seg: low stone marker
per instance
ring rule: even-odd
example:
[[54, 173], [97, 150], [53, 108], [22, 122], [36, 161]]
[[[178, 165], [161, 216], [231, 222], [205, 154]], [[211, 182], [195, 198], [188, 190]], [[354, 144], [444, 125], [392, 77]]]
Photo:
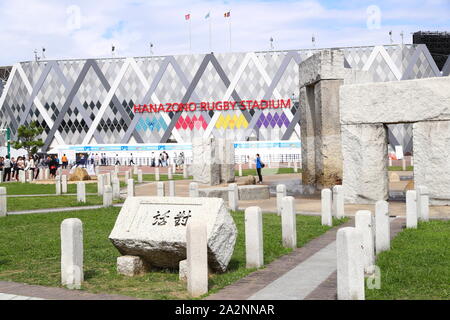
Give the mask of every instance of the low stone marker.
[[184, 179], [188, 179], [189, 177], [188, 169], [187, 164], [184, 164], [183, 167], [183, 177]]
[[389, 209], [389, 205], [387, 201], [378, 201], [375, 206], [375, 244], [376, 254], [386, 251], [390, 250], [390, 224]]
[[38, 179], [40, 180], [44, 180], [45, 178], [45, 170], [42, 168], [39, 169]]
[[287, 248], [291, 248], [293, 249], [297, 248], [297, 244], [296, 221], [296, 217], [294, 201], [295, 199], [292, 197], [285, 197], [282, 201], [282, 233], [283, 246]]
[[208, 247], [207, 243], [208, 239], [207, 234], [207, 227], [205, 222], [195, 219], [187, 224], [186, 240], [187, 260], [187, 288], [191, 297], [198, 297], [208, 293]]
[[407, 167], [406, 166], [406, 161], [404, 157], [402, 160], [402, 170], [405, 171], [406, 171]]
[[147, 269], [144, 262], [140, 257], [136, 256], [122, 256], [117, 258], [117, 270], [118, 274], [124, 275], [130, 277], [131, 277], [143, 274], [148, 271], [147, 270]]
[[[29, 182], [32, 182], [34, 179], [34, 171], [30, 170], [27, 170], [28, 177], [27, 178]], [[0, 182], [2, 182], [2, 174], [0, 174], [1, 178], [0, 179], [1, 181]]]
[[81, 289], [81, 285], [84, 280], [83, 261], [83, 231], [82, 222], [78, 219], [65, 219], [61, 225], [61, 277], [62, 285], [70, 289]]
[[44, 179], [46, 180], [50, 180], [50, 171], [47, 167], [44, 171]]
[[140, 256], [148, 266], [160, 268], [179, 268], [179, 262], [186, 259], [186, 227], [191, 220], [198, 220], [207, 224], [208, 264], [214, 272], [225, 272], [234, 250], [237, 234], [237, 230], [233, 220], [222, 199], [214, 198], [158, 197], [133, 197], [126, 200], [117, 219], [109, 238], [122, 255]]
[[171, 197], [175, 197], [176, 195], [175, 185], [175, 181], [171, 180], [170, 182], [169, 180], [169, 196]]
[[67, 175], [62, 175], [61, 178], [61, 190], [63, 194], [67, 194], [68, 192], [68, 179]]
[[111, 207], [113, 204], [113, 200], [112, 187], [110, 186], [106, 186], [104, 187], [103, 200], [103, 207]]
[[180, 281], [187, 282], [187, 264], [187, 260], [182, 260], [184, 261], [180, 261], [179, 266], [179, 279]]
[[342, 186], [341, 185], [337, 185], [333, 187], [333, 217], [334, 215], [337, 219], [341, 219], [345, 216], [344, 199], [344, 191]]
[[114, 172], [118, 174], [120, 170], [118, 165], [115, 165], [114, 168]]
[[103, 195], [104, 189], [104, 180], [102, 175], [98, 175], [97, 178], [97, 182], [98, 194], [99, 196]]
[[138, 170], [138, 183], [143, 183], [143, 174], [142, 170]]
[[100, 175], [100, 169], [97, 165], [97, 167], [95, 167], [95, 173], [98, 178]]
[[159, 168], [155, 168], [155, 181], [160, 181], [160, 172]]
[[77, 182], [77, 202], [86, 203], [86, 186], [84, 182]]
[[61, 195], [62, 192], [61, 187], [61, 176], [57, 175], [59, 176], [56, 176], [55, 181], [55, 189], [56, 195]]
[[26, 183], [26, 174], [24, 170], [20, 170], [18, 171], [19, 175], [19, 182], [22, 183]]
[[192, 182], [189, 186], [189, 197], [196, 198], [194, 197], [199, 197], [199, 187], [198, 183]]
[[321, 193], [321, 221], [322, 225], [331, 226], [333, 225], [332, 214], [332, 191], [329, 189], [323, 189]]
[[104, 185], [108, 185], [111, 186], [112, 180], [112, 176], [111, 172], [106, 172], [108, 173], [104, 174], [105, 180]]
[[416, 191], [412, 190], [408, 190], [406, 193], [406, 224], [407, 228], [417, 228], [418, 221], [417, 212], [417, 196]]
[[125, 173], [125, 184], [128, 185], [128, 181], [130, 180], [130, 173], [131, 172], [127, 171]]
[[375, 253], [374, 243], [373, 224], [373, 220], [371, 212], [366, 210], [361, 210], [356, 213], [355, 222], [355, 228], [361, 232], [363, 236], [363, 246], [364, 264], [364, 268], [365, 272], [369, 274], [373, 273], [373, 267], [375, 263], [375, 258], [374, 251]]
[[355, 228], [348, 227], [339, 229], [337, 233], [337, 296], [338, 300], [365, 300], [364, 270], [363, 249], [363, 236], [360, 231]]
[[243, 173], [242, 164], [239, 164], [239, 177], [242, 177], [243, 175]]
[[234, 183], [233, 184], [229, 184], [228, 189], [229, 187], [228, 196], [228, 202], [229, 206], [232, 211], [237, 211], [239, 206], [239, 192], [238, 185]]
[[169, 167], [168, 170], [168, 180], [173, 180], [173, 175], [172, 168]]
[[424, 221], [428, 222], [429, 220], [429, 192], [427, 187], [423, 186], [418, 186], [416, 190], [417, 196], [417, 216], [420, 221]]
[[246, 268], [261, 268], [264, 264], [263, 236], [263, 230], [262, 213], [261, 208], [257, 207], [248, 207], [245, 212], [245, 233], [246, 255]]
[[160, 197], [165, 197], [165, 183], [163, 182], [158, 182], [157, 185], [157, 196]]
[[278, 185], [277, 186], [276, 193], [277, 199], [276, 197], [277, 207], [277, 212], [279, 216], [281, 215], [282, 211], [282, 204], [283, 200], [287, 195], [286, 185], [280, 184]]
[[117, 200], [120, 199], [120, 180], [118, 179], [113, 179], [112, 183], [113, 199], [113, 200]]
[[7, 191], [5, 187], [0, 187], [0, 217], [6, 217], [7, 215]]
[[134, 197], [135, 195], [135, 188], [134, 181], [133, 179], [129, 179], [128, 181], [127, 188], [127, 197]]
[[298, 173], [298, 164], [296, 160], [294, 163], [294, 173]]
[[133, 174], [136, 175], [138, 174], [138, 170], [139, 170], [137, 165], [136, 164], [133, 168]]

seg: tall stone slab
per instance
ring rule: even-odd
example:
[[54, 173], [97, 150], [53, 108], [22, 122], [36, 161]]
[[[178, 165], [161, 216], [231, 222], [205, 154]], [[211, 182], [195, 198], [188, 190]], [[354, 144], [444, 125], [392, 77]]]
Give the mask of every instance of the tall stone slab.
[[77, 202], [86, 203], [86, 186], [84, 182], [77, 182]]
[[155, 168], [155, 181], [160, 181], [160, 172], [159, 168]]
[[78, 219], [67, 219], [62, 222], [61, 227], [61, 277], [62, 285], [67, 287], [70, 289], [81, 289], [82, 282], [84, 281], [83, 260], [83, 233], [82, 222]]
[[0, 218], [2, 217], [6, 217], [7, 215], [7, 191], [5, 187], [0, 187]]
[[363, 236], [363, 245], [364, 265], [364, 269], [366, 273], [373, 273], [374, 269], [373, 269], [375, 262], [375, 250], [374, 243], [373, 222], [373, 218], [371, 212], [366, 210], [356, 212], [355, 223], [355, 228], [361, 232]]
[[281, 216], [282, 210], [282, 206], [283, 200], [287, 195], [286, 185], [280, 184], [278, 185], [277, 186], [276, 193], [277, 211], [278, 215]]
[[171, 180], [170, 182], [169, 180], [169, 195], [170, 197], [174, 197], [176, 196], [175, 181]]
[[187, 289], [191, 297], [200, 297], [208, 292], [208, 262], [207, 229], [206, 222], [199, 220], [193, 220], [188, 223], [186, 234], [187, 267]]
[[321, 193], [321, 221], [322, 225], [331, 226], [333, 225], [332, 214], [332, 191], [329, 189], [323, 189]]
[[250, 207], [245, 210], [245, 233], [246, 255], [246, 268], [259, 268], [264, 265], [263, 230], [262, 213], [261, 208], [257, 207]]
[[376, 254], [386, 251], [390, 250], [390, 223], [389, 210], [389, 206], [387, 201], [377, 201], [375, 208], [375, 244]]
[[297, 239], [296, 220], [296, 216], [294, 198], [292, 197], [286, 197], [283, 199], [282, 210], [282, 239], [284, 247], [293, 249], [297, 248]]
[[22, 183], [26, 183], [26, 174], [24, 170], [20, 170], [18, 171], [19, 177], [19, 182]]
[[189, 197], [196, 198], [194, 197], [199, 197], [199, 188], [198, 183], [192, 182], [189, 186]]
[[127, 190], [127, 196], [130, 197], [134, 197], [135, 195], [135, 186], [134, 181], [133, 179], [129, 179], [128, 181]]
[[221, 167], [221, 183], [231, 183], [235, 182], [235, 153], [234, 142], [230, 140], [222, 139], [217, 139], [218, 150], [219, 152], [219, 157], [218, 161]]

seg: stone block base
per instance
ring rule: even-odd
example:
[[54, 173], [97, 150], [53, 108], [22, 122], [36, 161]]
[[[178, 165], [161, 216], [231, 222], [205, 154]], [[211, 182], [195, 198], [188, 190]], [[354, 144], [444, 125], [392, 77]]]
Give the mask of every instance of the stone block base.
[[136, 256], [122, 256], [117, 259], [117, 271], [119, 274], [131, 277], [143, 274], [147, 272], [147, 267], [146, 267], [144, 262], [140, 257]]
[[[239, 196], [239, 200], [247, 201], [248, 200], [261, 200], [270, 199], [270, 191], [269, 186], [263, 185], [251, 185], [247, 186], [239, 186], [238, 188]], [[199, 189], [199, 197], [216, 198], [220, 198], [224, 200], [224, 201], [228, 201], [228, 197], [229, 187], [217, 187], [213, 188]]]

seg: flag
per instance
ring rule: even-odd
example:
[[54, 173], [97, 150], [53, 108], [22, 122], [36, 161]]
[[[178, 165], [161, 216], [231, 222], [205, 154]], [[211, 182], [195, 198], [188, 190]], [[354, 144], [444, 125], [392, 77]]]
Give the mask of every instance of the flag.
[[205, 19], [209, 19], [210, 17], [210, 12], [208, 12], [208, 13], [205, 17]]
[[185, 20], [190, 20], [190, 14], [186, 14], [185, 16]]
[[225, 19], [226, 18], [230, 17], [230, 12], [226, 12], [224, 15]]

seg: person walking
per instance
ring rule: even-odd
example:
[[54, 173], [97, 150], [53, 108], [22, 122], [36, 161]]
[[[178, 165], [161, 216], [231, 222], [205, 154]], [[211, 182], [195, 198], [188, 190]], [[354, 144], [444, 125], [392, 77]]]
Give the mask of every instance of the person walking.
[[68, 165], [68, 159], [66, 155], [67, 154], [64, 154], [61, 160], [62, 160], [62, 167], [63, 169], [67, 169]]
[[11, 173], [12, 163], [9, 156], [7, 155], [4, 161], [3, 172], [3, 181], [11, 181]]
[[257, 183], [261, 184], [263, 183], [262, 170], [265, 166], [266, 165], [262, 162], [259, 154], [257, 154], [256, 157], [256, 168], [259, 179], [259, 182]]

